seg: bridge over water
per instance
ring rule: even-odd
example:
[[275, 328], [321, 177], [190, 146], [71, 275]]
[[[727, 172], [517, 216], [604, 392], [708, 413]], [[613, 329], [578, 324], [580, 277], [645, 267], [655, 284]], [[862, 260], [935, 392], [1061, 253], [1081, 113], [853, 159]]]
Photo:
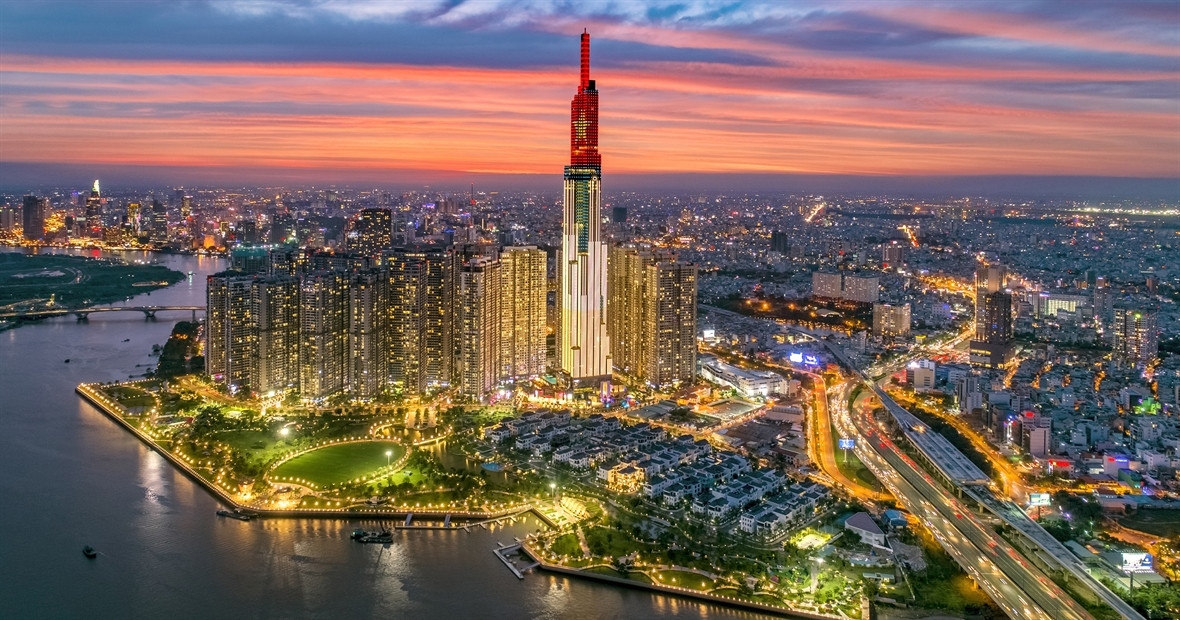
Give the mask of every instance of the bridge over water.
[[206, 306], [177, 306], [146, 305], [142, 306], [107, 306], [80, 308], [61, 308], [8, 312], [0, 313], [0, 320], [14, 320], [18, 322], [33, 322], [58, 316], [75, 315], [78, 321], [86, 321], [91, 313], [125, 312], [138, 312], [143, 313], [146, 319], [155, 319], [157, 312], [174, 311], [188, 311], [192, 313], [192, 318], [195, 322], [198, 311], [202, 312], [206, 311]]

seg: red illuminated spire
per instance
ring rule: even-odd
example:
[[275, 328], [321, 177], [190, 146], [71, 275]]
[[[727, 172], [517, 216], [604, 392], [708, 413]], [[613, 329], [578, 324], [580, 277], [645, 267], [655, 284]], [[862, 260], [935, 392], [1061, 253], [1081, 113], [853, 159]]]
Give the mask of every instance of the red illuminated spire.
[[581, 36], [581, 68], [579, 92], [584, 90], [588, 87], [589, 83], [590, 53], [590, 36], [586, 29]]
[[571, 168], [592, 168], [601, 171], [601, 157], [598, 151], [598, 94], [595, 81], [591, 80], [589, 72], [590, 60], [590, 35], [586, 31], [581, 35], [580, 84], [571, 105]]

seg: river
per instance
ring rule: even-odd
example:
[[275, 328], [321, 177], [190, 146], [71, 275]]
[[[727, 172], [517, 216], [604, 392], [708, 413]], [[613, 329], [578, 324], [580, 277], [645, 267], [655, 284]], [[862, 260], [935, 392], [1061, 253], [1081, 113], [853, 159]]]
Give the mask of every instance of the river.
[[[0, 332], [0, 616], [11, 618], [365, 618], [369, 617], [506, 619], [549, 618], [767, 618], [760, 614], [540, 572], [518, 581], [492, 554], [494, 546], [539, 527], [536, 521], [469, 532], [398, 532], [391, 547], [351, 543], [347, 534], [361, 522], [344, 520], [269, 519], [246, 523], [214, 516], [219, 504], [200, 487], [73, 393], [80, 382], [121, 380], [144, 371], [153, 344], [164, 344], [175, 321], [189, 319], [189, 312], [171, 312], [149, 322], [139, 313], [93, 314], [86, 323], [67, 316]], [[206, 276], [225, 267], [218, 258], [132, 253], [193, 276], [173, 286], [136, 297], [133, 303], [158, 305], [204, 305]], [[80, 549], [89, 543], [101, 553], [96, 560], [86, 560]]]

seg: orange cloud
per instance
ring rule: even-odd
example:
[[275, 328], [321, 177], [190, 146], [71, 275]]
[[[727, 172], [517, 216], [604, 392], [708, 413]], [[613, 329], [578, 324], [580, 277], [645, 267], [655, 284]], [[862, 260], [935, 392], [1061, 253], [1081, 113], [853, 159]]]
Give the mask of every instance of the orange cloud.
[[[973, 68], [897, 61], [826, 58], [812, 55], [782, 66], [745, 66], [699, 63], [639, 63], [594, 71], [602, 90], [602, 146], [605, 172], [789, 172], [865, 174], [1092, 174], [1138, 176], [1180, 176], [1180, 137], [1171, 100], [1117, 99], [1079, 89], [1041, 96], [1022, 92], [1021, 85], [1120, 83], [1176, 83], [1178, 72], [1143, 71], [1134, 73], [1049, 67]], [[0, 60], [0, 139], [4, 160], [25, 162], [312, 168], [331, 170], [442, 170], [557, 174], [568, 157], [568, 108], [577, 76], [571, 67], [536, 70], [318, 63], [176, 62], [6, 56]], [[779, 48], [750, 43], [766, 56], [782, 52]], [[731, 45], [729, 38], [718, 34], [712, 44]]]

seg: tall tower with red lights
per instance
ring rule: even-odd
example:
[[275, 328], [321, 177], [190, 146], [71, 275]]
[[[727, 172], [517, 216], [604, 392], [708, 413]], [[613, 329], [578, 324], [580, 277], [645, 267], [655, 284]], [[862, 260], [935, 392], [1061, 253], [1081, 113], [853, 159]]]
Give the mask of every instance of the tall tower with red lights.
[[577, 385], [587, 386], [609, 381], [611, 374], [610, 340], [606, 326], [607, 280], [607, 248], [600, 235], [601, 175], [601, 157], [598, 151], [598, 93], [594, 80], [590, 79], [590, 35], [585, 31], [581, 36], [580, 83], [571, 105], [571, 159], [564, 171], [563, 231], [559, 273], [561, 318], [558, 344], [562, 371]]

